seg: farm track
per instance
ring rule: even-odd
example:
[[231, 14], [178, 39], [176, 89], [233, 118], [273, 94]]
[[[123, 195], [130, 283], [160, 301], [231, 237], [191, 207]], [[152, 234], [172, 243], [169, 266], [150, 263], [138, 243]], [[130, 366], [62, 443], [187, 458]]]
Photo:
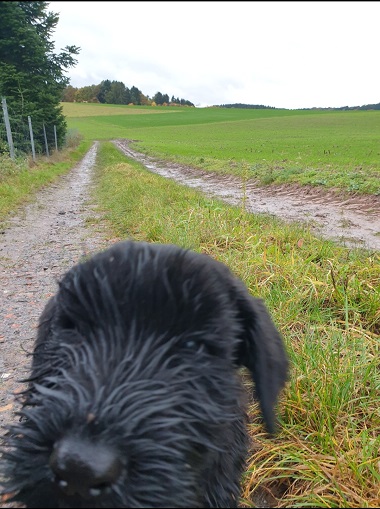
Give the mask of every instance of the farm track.
[[254, 213], [267, 213], [290, 222], [304, 223], [310, 227], [317, 236], [337, 241], [351, 247], [363, 247], [372, 250], [380, 250], [380, 196], [351, 194], [344, 195], [338, 193], [334, 190], [327, 190], [319, 187], [292, 185], [260, 186], [253, 180], [243, 181], [239, 177], [208, 172], [175, 163], [159, 160], [141, 153], [131, 148], [129, 139], [114, 140], [114, 144], [127, 156], [143, 164], [148, 170], [186, 185], [200, 190], [210, 196], [220, 198], [230, 204], [240, 205], [244, 202], [247, 211]]

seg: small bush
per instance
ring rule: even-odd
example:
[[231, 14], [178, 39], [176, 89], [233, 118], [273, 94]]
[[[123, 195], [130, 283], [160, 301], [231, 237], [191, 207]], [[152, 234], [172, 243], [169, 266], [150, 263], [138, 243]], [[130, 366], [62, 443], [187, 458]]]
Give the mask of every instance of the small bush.
[[83, 135], [76, 129], [69, 129], [66, 134], [64, 143], [64, 147], [67, 148], [77, 148], [83, 139]]

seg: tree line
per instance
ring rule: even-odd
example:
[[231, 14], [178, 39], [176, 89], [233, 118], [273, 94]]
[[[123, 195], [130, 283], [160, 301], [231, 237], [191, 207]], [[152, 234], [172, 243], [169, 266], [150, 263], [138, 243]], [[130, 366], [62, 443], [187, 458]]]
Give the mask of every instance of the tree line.
[[[331, 111], [340, 110], [380, 110], [380, 102], [375, 104], [368, 104], [360, 106], [355, 106], [349, 107], [351, 106], [335, 107], [318, 107], [304, 108], [300, 108], [300, 110], [333, 110]], [[287, 108], [279, 108], [271, 106], [260, 105], [256, 105], [240, 103], [234, 103], [232, 104], [226, 104], [216, 105], [213, 107], [226, 108], [254, 109], [289, 109]]]
[[377, 104], [368, 104], [360, 106], [352, 106], [354, 107], [345, 106], [337, 108], [335, 109], [342, 110], [380, 110], [380, 103], [375, 103]]
[[271, 106], [259, 105], [248, 104], [240, 103], [234, 103], [232, 104], [224, 104], [215, 106], [215, 107], [226, 108], [231, 108], [250, 109], [278, 109], [276, 108]]
[[145, 94], [135, 86], [128, 88], [122, 81], [112, 80], [107, 79], [96, 85], [91, 85], [77, 88], [68, 84], [63, 91], [61, 98], [62, 102], [80, 102], [127, 105], [129, 104], [138, 105], [171, 105], [194, 106], [194, 104], [188, 100], [172, 96], [158, 92], [152, 97]]
[[353, 106], [331, 107], [318, 107], [306, 108], [302, 108], [302, 110], [313, 110], [334, 111], [352, 111], [361, 110], [365, 111], [374, 110], [380, 110], [380, 103], [375, 103], [377, 104], [368, 104], [360, 106]]

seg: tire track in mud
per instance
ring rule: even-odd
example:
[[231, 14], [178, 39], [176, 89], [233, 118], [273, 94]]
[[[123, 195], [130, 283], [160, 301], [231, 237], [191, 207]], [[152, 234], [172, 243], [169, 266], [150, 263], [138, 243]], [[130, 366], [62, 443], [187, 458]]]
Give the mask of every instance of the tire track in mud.
[[57, 282], [66, 270], [80, 261], [84, 255], [106, 247], [107, 242], [101, 233], [90, 226], [86, 225], [86, 219], [96, 215], [88, 200], [98, 145], [96, 141], [81, 161], [67, 174], [59, 178], [55, 183], [44, 188], [36, 196], [36, 201], [26, 206], [8, 221], [7, 227], [0, 236], [0, 406], [0, 427], [15, 420], [13, 398], [13, 392], [23, 388], [18, 381], [24, 377], [31, 361], [28, 352], [32, 350], [39, 316], [48, 299], [57, 289]]
[[321, 191], [310, 187], [289, 185], [285, 186], [259, 186], [252, 180], [244, 182], [238, 177], [218, 174], [213, 172], [206, 172], [175, 163], [160, 161], [139, 152], [130, 147], [130, 140], [121, 139], [112, 141], [125, 155], [143, 164], [148, 170], [186, 185], [203, 191], [207, 195], [220, 198], [232, 205], [241, 205], [244, 201], [246, 209], [253, 213], [264, 213], [279, 217], [286, 221], [306, 224], [317, 236], [336, 241], [350, 247], [361, 247], [373, 250], [380, 250], [380, 196], [351, 196], [347, 198], [340, 197], [332, 190], [325, 190]]

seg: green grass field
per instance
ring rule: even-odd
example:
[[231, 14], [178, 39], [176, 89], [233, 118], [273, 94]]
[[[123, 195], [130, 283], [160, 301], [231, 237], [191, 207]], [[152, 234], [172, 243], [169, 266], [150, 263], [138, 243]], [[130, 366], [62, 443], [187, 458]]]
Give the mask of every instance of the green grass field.
[[87, 140], [100, 139], [126, 138], [137, 140], [135, 146], [138, 150], [158, 157], [188, 164], [205, 170], [238, 174], [257, 179], [264, 184], [289, 182], [337, 188], [361, 193], [380, 194], [380, 111], [352, 111], [258, 110], [210, 108], [176, 108], [125, 106], [113, 107], [117, 114], [110, 114], [112, 107], [103, 105], [63, 103], [64, 112], [68, 117], [68, 126], [81, 132]]

